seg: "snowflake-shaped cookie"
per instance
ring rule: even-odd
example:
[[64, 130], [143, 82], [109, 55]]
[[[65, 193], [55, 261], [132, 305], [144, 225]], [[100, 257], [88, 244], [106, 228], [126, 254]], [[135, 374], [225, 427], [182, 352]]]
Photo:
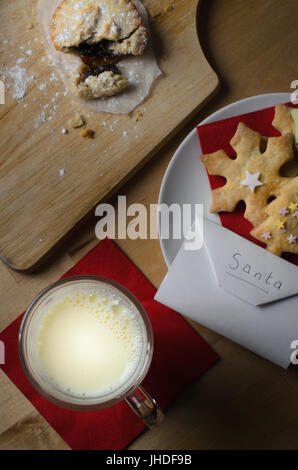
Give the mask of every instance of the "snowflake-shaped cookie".
[[[294, 138], [295, 132], [295, 123], [291, 113], [295, 108], [281, 104], [277, 104], [275, 107], [275, 114], [273, 119], [272, 124], [282, 135], [286, 135], [287, 133], [291, 133]], [[298, 151], [294, 151], [295, 155], [294, 159], [286, 165], [283, 169], [282, 174], [289, 177], [296, 176], [298, 175]]]
[[291, 111], [295, 108], [287, 106], [283, 104], [277, 104], [275, 107], [275, 111], [274, 120], [273, 118], [272, 125], [282, 134], [280, 135], [285, 135], [289, 133], [294, 134], [295, 130], [295, 126], [294, 121], [291, 115]]
[[[202, 155], [201, 159], [206, 166], [209, 174], [224, 176], [227, 180], [225, 185], [214, 190], [211, 212], [219, 212], [223, 211], [232, 212], [240, 200], [245, 201], [246, 209], [244, 216], [255, 226], [261, 224], [267, 217], [265, 210], [271, 197], [278, 197], [282, 188], [289, 180], [289, 178], [280, 176], [279, 171], [282, 166], [293, 158], [293, 135], [289, 134], [279, 137], [268, 138], [266, 150], [262, 152], [261, 147], [264, 142], [260, 133], [253, 131], [244, 124], [239, 122], [237, 130], [230, 143], [237, 155], [236, 159], [232, 159], [222, 150], [209, 154]], [[249, 184], [250, 180], [256, 183], [255, 188]]]
[[[282, 189], [279, 197], [277, 198], [268, 205], [266, 211], [268, 218], [260, 225], [252, 230], [251, 234], [259, 240], [267, 244], [267, 249], [276, 255], [280, 255], [284, 252], [290, 252], [298, 254], [298, 219], [295, 213], [298, 208], [298, 176], [286, 184]], [[285, 213], [285, 215], [282, 215], [281, 210]], [[287, 211], [282, 210], [286, 207]]]

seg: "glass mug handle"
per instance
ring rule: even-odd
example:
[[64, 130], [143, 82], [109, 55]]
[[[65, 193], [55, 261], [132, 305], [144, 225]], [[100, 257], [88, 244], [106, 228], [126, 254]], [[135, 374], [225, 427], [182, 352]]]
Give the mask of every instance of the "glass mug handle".
[[143, 387], [140, 386], [129, 396], [125, 400], [132, 409], [137, 415], [146, 425], [148, 428], [152, 429], [158, 426], [163, 422], [165, 418], [164, 414], [157, 404], [155, 400], [145, 391]]

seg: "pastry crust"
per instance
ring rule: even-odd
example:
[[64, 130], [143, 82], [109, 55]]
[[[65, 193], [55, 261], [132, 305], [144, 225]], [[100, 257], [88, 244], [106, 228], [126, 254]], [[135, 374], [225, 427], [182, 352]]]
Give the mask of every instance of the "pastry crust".
[[117, 55], [128, 54], [139, 55], [143, 53], [147, 44], [147, 30], [143, 23], [142, 18], [137, 9], [131, 0], [63, 0], [53, 15], [51, 26], [51, 34], [52, 40], [56, 49], [65, 52], [76, 52], [81, 53], [79, 49], [82, 45], [86, 48], [101, 44], [108, 55]]
[[130, 54], [135, 55], [139, 55], [143, 53], [147, 44], [147, 31], [144, 26], [140, 26], [132, 35], [125, 39], [120, 42], [116, 42], [111, 44], [109, 49], [116, 55], [125, 55]]
[[72, 79], [70, 88], [72, 93], [79, 98], [87, 100], [96, 99], [103, 97], [110, 97], [124, 90], [128, 85], [127, 79], [114, 71], [110, 70], [105, 70], [99, 73], [91, 73], [86, 76], [84, 76], [86, 66], [82, 65]]

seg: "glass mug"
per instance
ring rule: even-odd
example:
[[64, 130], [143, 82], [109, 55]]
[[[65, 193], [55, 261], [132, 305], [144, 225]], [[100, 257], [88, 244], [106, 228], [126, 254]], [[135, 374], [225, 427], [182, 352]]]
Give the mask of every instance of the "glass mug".
[[[129, 405], [148, 427], [152, 428], [162, 423], [164, 415], [153, 398], [140, 386], [148, 371], [153, 356], [153, 333], [150, 321], [141, 303], [124, 287], [109, 279], [97, 276], [76, 276], [60, 280], [42, 291], [33, 301], [27, 310], [21, 324], [19, 335], [19, 354], [22, 367], [31, 385], [42, 395], [50, 401], [59, 406], [78, 411], [87, 411], [104, 409], [125, 400]], [[48, 375], [43, 366], [39, 353], [39, 336], [43, 322], [47, 314], [57, 303], [58, 299], [69, 298], [67, 294], [71, 295], [76, 291], [84, 290], [84, 288], [90, 289], [90, 292], [94, 292], [94, 297], [100, 291], [121, 299], [134, 313], [142, 329], [142, 339], [139, 354], [134, 369], [123, 383], [122, 381], [117, 388], [102, 394], [80, 395], [71, 393], [53, 381]]]

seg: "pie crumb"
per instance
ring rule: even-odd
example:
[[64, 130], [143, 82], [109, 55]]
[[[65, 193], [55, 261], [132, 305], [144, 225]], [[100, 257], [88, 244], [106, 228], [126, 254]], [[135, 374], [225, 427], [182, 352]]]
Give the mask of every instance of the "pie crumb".
[[27, 26], [27, 30], [32, 30], [34, 27], [33, 23], [28, 23]]
[[169, 6], [165, 7], [164, 11], [166, 12], [170, 12], [174, 10], [174, 6], [172, 5], [167, 5]]
[[160, 16], [161, 12], [157, 10], [153, 9], [151, 9], [150, 8], [149, 13], [151, 17], [152, 18], [156, 18], [154, 17]]
[[142, 120], [143, 114], [142, 112], [138, 111], [136, 115], [134, 120], [136, 121], [134, 122], [138, 122]]
[[85, 128], [81, 130], [80, 134], [83, 138], [87, 138], [91, 139], [94, 138], [95, 132], [96, 131], [86, 128]]
[[86, 121], [83, 115], [81, 115], [78, 113], [76, 113], [68, 122], [69, 126], [74, 128], [78, 128], [83, 127], [86, 123]]

